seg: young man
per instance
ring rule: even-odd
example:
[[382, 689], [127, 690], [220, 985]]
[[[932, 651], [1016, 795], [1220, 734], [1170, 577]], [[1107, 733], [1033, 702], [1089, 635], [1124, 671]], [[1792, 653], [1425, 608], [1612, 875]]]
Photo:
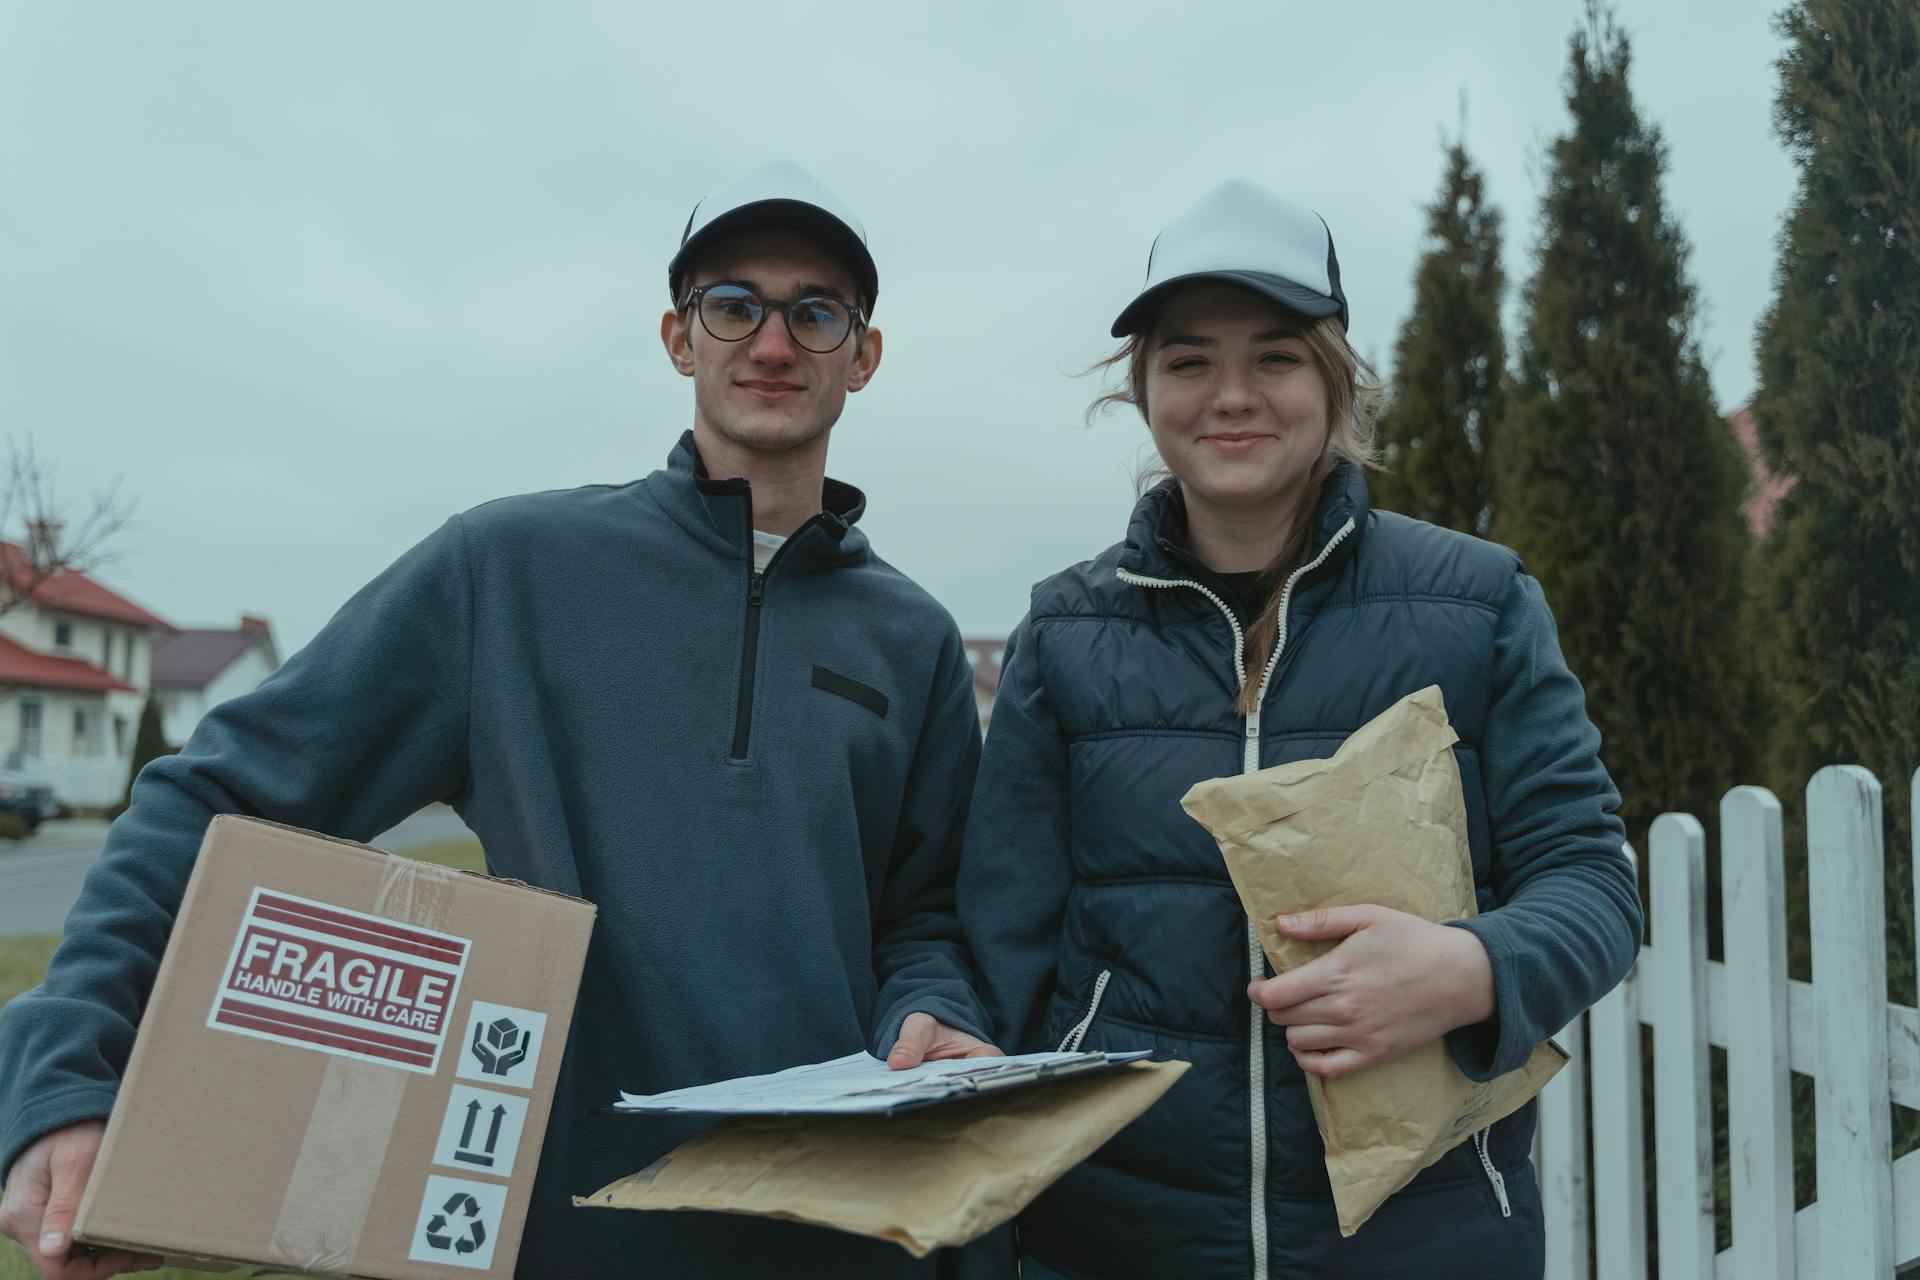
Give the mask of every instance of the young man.
[[355, 596], [314, 641], [257, 691], [211, 712], [183, 751], [144, 771], [72, 916], [45, 982], [0, 1014], [0, 1168], [9, 1168], [0, 1222], [50, 1280], [93, 1280], [152, 1260], [70, 1250], [71, 1222], [202, 834], [214, 814], [234, 811], [364, 840], [431, 800], [449, 800], [483, 840], [492, 872], [591, 899], [600, 909], [520, 1255], [521, 1276], [746, 1276], [931, 1275], [895, 1245], [753, 1217], [576, 1210], [568, 1203], [688, 1140], [703, 1122], [588, 1115], [623, 1090], [647, 1093], [874, 1049], [899, 1068], [928, 1058], [996, 1054], [970, 987], [952, 908], [955, 861], [979, 746], [969, 667], [951, 616], [872, 551], [859, 528], [863, 495], [824, 475], [830, 428], [881, 363], [882, 335], [868, 324], [878, 278], [859, 223], [802, 169], [774, 163], [697, 204], [669, 270], [673, 304], [660, 331], [673, 367], [694, 381], [694, 421], [663, 469], [638, 482], [504, 498], [455, 517]]

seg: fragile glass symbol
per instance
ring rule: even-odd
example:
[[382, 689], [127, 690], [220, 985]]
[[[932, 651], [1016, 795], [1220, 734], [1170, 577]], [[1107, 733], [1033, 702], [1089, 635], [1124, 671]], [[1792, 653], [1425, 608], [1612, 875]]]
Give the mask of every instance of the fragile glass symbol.
[[[478, 1060], [484, 1074], [504, 1076], [525, 1060], [532, 1038], [531, 1030], [521, 1031], [511, 1019], [502, 1017], [489, 1024], [475, 1026], [471, 1048]], [[518, 1044], [513, 1043], [517, 1032], [519, 1036]]]
[[493, 1108], [483, 1151], [472, 1148], [474, 1132], [482, 1110], [480, 1100], [474, 1099], [469, 1101], [459, 1144], [453, 1159], [490, 1168], [494, 1162], [494, 1154], [507, 1108], [499, 1103]]
[[[471, 1194], [458, 1191], [447, 1200], [441, 1213], [436, 1213], [427, 1224], [425, 1234], [426, 1242], [435, 1249], [444, 1250], [451, 1249], [458, 1254], [467, 1254], [478, 1250], [486, 1240], [486, 1231], [480, 1219], [480, 1206]], [[466, 1219], [465, 1231], [457, 1239], [449, 1233], [449, 1216], [456, 1214]]]

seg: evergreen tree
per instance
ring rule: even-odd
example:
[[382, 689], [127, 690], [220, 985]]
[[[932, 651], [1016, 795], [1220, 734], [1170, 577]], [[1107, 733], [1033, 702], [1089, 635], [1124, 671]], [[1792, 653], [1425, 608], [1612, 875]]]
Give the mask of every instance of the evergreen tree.
[[[1910, 783], [1920, 759], [1920, 9], [1910, 0], [1800, 0], [1778, 22], [1785, 41], [1775, 124], [1800, 169], [1797, 197], [1780, 239], [1775, 301], [1758, 328], [1760, 384], [1753, 410], [1768, 466], [1795, 479], [1755, 557], [1749, 629], [1756, 643], [1768, 710], [1769, 780], [1790, 814], [1798, 816], [1809, 776], [1827, 763], [1860, 763], [1881, 779], [1887, 809], [1886, 860], [1890, 985], [1895, 1000], [1914, 1000]], [[1792, 839], [1787, 850], [1796, 908], [1804, 908], [1805, 840]]]
[[1629, 86], [1630, 45], [1606, 11], [1590, 5], [1585, 26], [1573, 35], [1567, 85], [1571, 127], [1554, 143], [1542, 209], [1538, 266], [1525, 294], [1528, 315], [1512, 402], [1496, 442], [1497, 536], [1518, 550], [1547, 592], [1570, 665], [1585, 686], [1589, 713], [1604, 735], [1603, 756], [1622, 794], [1629, 837], [1644, 854], [1649, 824], [1663, 810], [1690, 811], [1711, 827], [1721, 796], [1743, 771], [1744, 639], [1737, 630], [1739, 572], [1748, 537], [1738, 509], [1748, 478], [1730, 431], [1715, 407], [1693, 334], [1696, 300], [1684, 273], [1685, 241], [1663, 200], [1664, 143], [1636, 108]]
[[126, 797], [122, 801], [117, 812], [124, 811], [130, 802], [132, 785], [146, 765], [159, 758], [174, 753], [176, 749], [168, 744], [165, 738], [157, 699], [149, 696], [144, 706], [138, 728], [129, 772]]
[[1447, 171], [1439, 192], [1427, 211], [1428, 248], [1416, 271], [1414, 305], [1398, 336], [1392, 399], [1380, 423], [1387, 470], [1372, 481], [1378, 505], [1464, 532], [1487, 533], [1493, 514], [1488, 462], [1504, 399], [1506, 354], [1500, 311], [1505, 282], [1500, 263], [1501, 215], [1487, 200], [1482, 173], [1473, 165], [1460, 140], [1446, 150]]

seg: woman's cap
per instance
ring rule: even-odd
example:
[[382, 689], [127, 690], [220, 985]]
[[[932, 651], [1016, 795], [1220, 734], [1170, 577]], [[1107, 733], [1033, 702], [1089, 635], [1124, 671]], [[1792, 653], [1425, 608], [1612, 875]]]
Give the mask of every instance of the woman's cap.
[[843, 254], [854, 273], [863, 302], [870, 314], [877, 295], [877, 269], [870, 253], [864, 228], [842, 201], [803, 168], [788, 161], [773, 161], [749, 172], [697, 202], [683, 232], [681, 244], [668, 266], [670, 293], [677, 302], [685, 274], [703, 248], [734, 232], [767, 227], [794, 228], [817, 236], [835, 251]]
[[1322, 218], [1306, 207], [1287, 201], [1248, 181], [1234, 178], [1215, 188], [1160, 233], [1150, 251], [1145, 287], [1113, 322], [1112, 336], [1120, 339], [1148, 326], [1155, 308], [1168, 292], [1183, 284], [1213, 279], [1250, 289], [1287, 310], [1315, 319], [1338, 315], [1343, 330], [1348, 326], [1348, 309], [1331, 234]]

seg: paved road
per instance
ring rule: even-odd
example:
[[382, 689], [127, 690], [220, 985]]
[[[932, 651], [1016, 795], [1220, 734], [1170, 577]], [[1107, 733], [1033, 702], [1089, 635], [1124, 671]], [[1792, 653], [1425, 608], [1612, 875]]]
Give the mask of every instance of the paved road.
[[[57, 932], [78, 896], [84, 875], [101, 854], [109, 824], [99, 820], [65, 819], [46, 822], [34, 837], [16, 842], [0, 840], [0, 937], [29, 933]], [[369, 843], [395, 851], [443, 841], [471, 837], [471, 832], [451, 809], [437, 804], [415, 814]]]

